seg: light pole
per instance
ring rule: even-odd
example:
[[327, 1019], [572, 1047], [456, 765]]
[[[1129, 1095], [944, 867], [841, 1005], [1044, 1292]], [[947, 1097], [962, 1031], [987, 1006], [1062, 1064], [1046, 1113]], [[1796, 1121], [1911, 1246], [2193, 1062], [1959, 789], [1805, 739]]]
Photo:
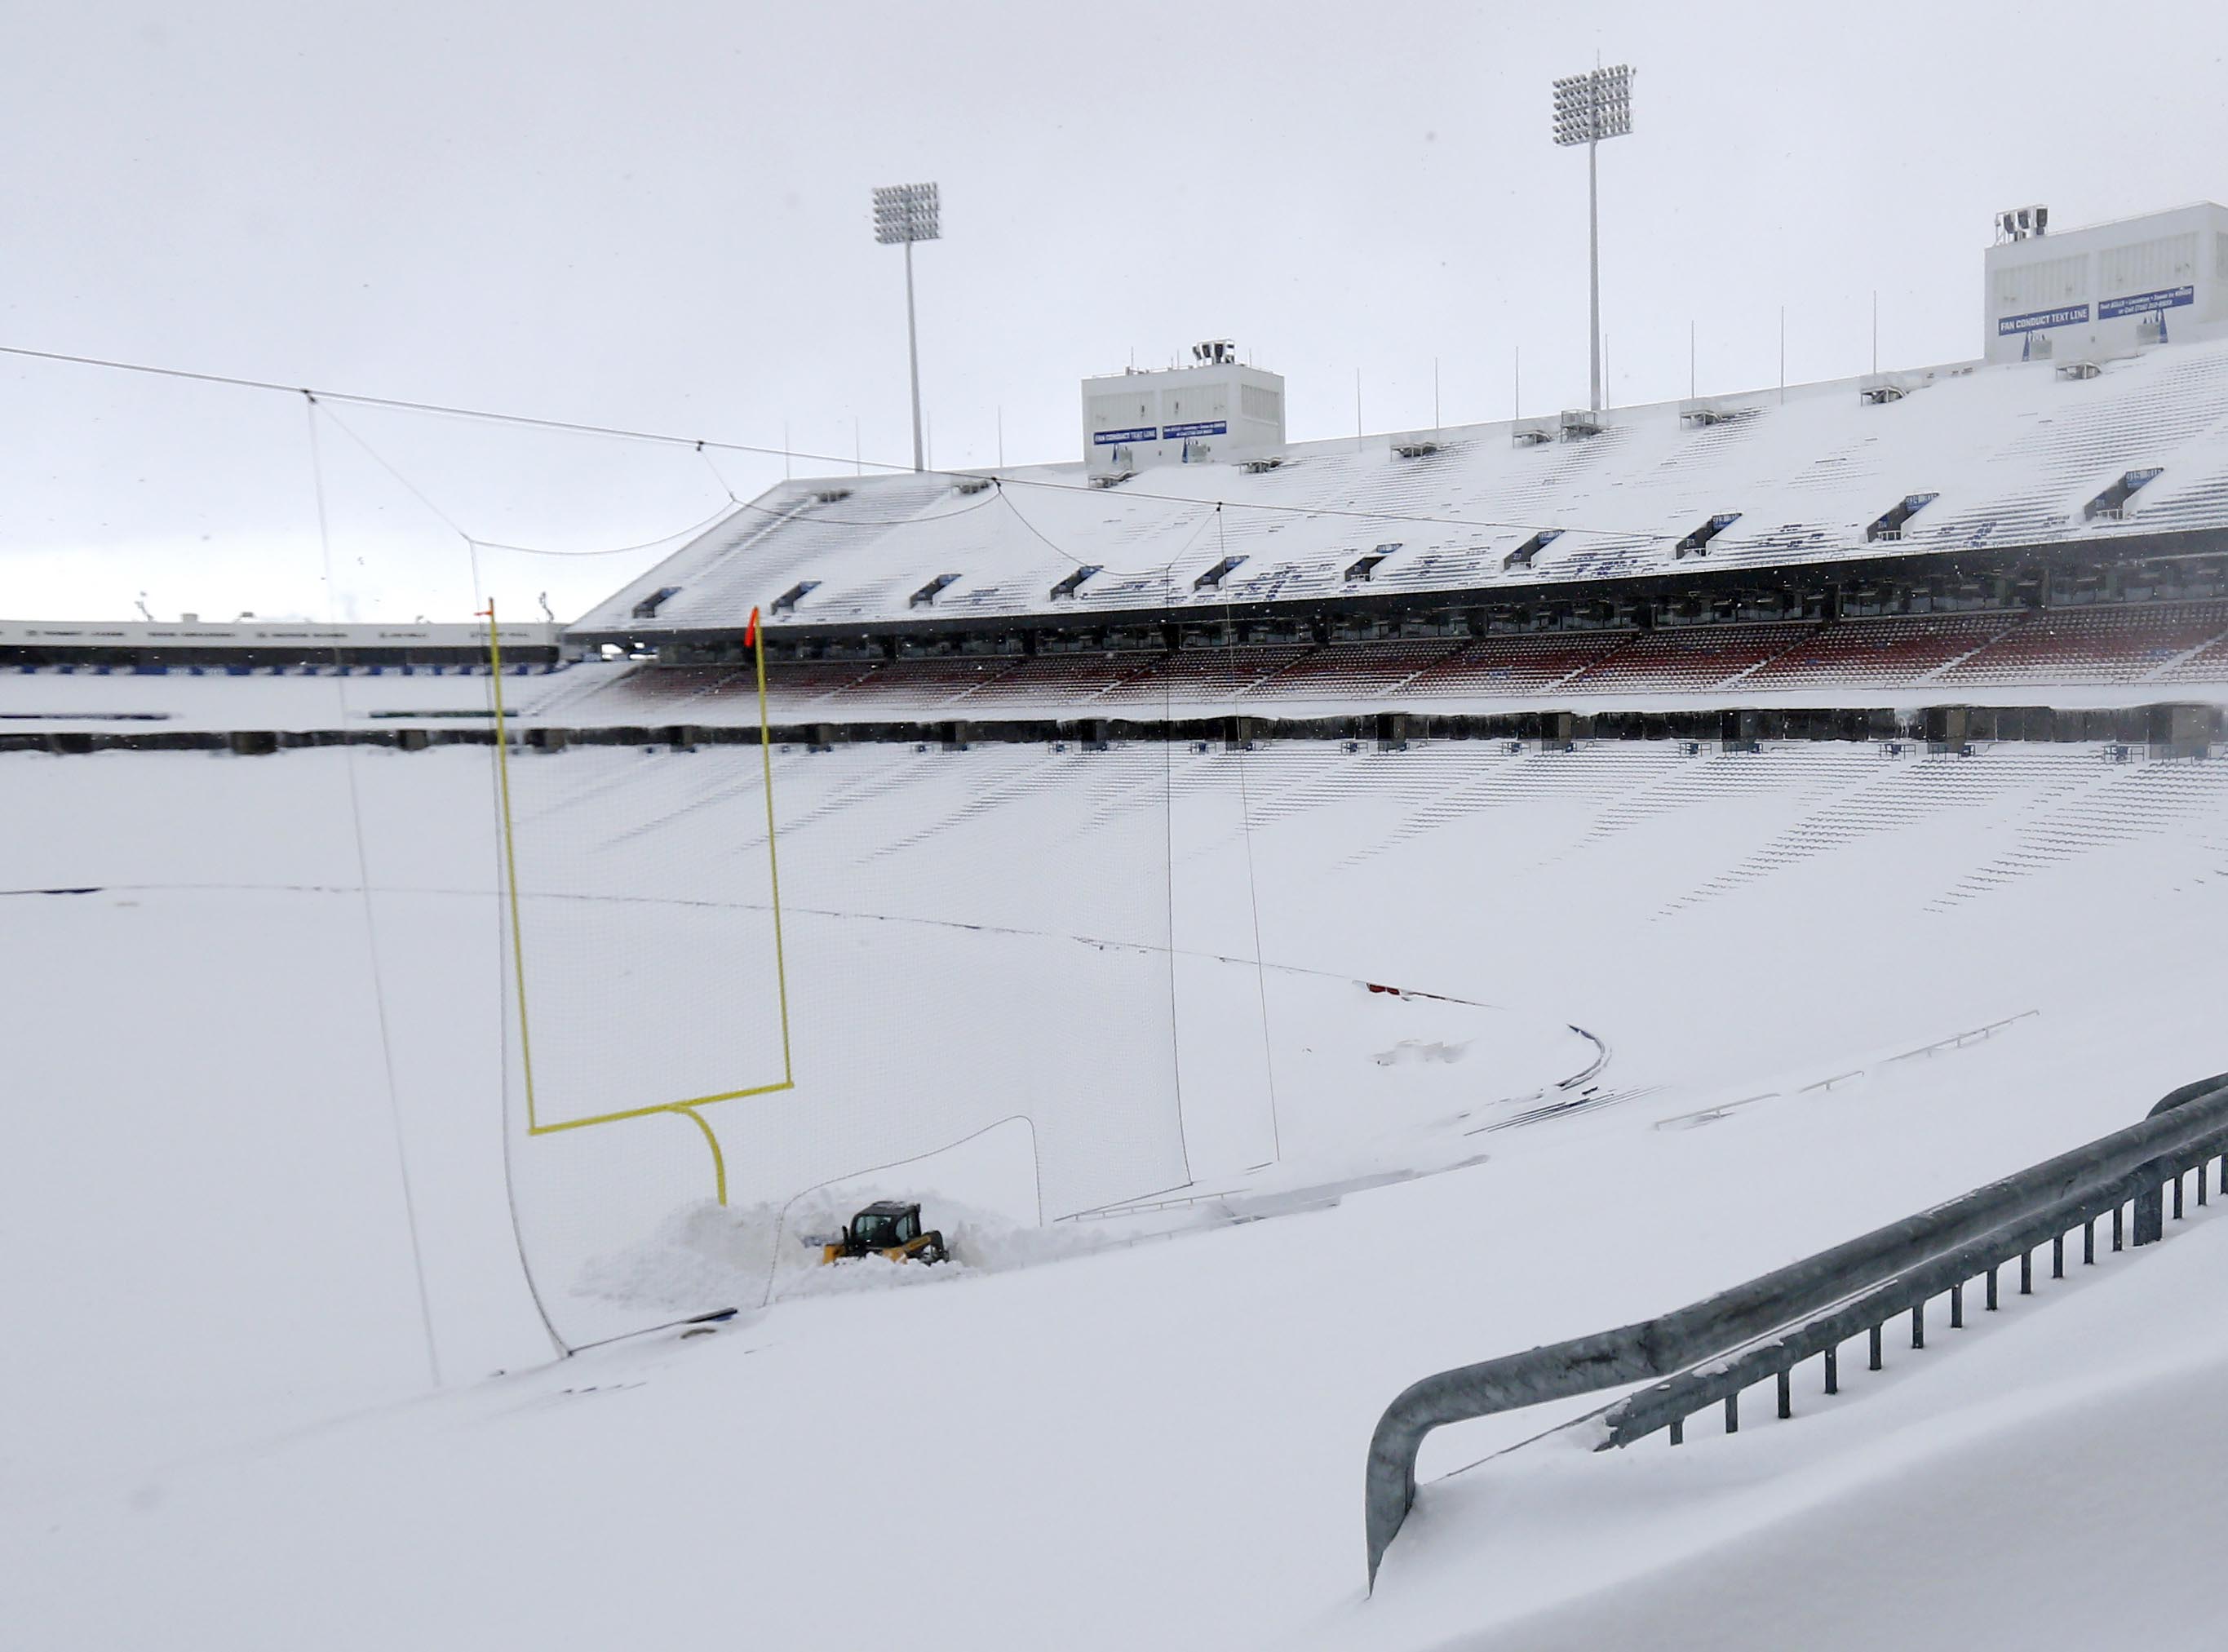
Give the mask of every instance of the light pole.
[[874, 188], [873, 194], [875, 239], [879, 244], [901, 244], [905, 250], [909, 370], [911, 384], [914, 471], [925, 469], [913, 293], [912, 247], [914, 242], [940, 239], [940, 210], [938, 184], [929, 182]]
[[1553, 84], [1554, 104], [1553, 131], [1555, 143], [1561, 147], [1584, 144], [1588, 149], [1591, 407], [1599, 413], [1603, 405], [1602, 364], [1598, 270], [1598, 226], [1596, 150], [1599, 141], [1631, 132], [1631, 86], [1634, 72], [1629, 65], [1620, 65], [1556, 80]]

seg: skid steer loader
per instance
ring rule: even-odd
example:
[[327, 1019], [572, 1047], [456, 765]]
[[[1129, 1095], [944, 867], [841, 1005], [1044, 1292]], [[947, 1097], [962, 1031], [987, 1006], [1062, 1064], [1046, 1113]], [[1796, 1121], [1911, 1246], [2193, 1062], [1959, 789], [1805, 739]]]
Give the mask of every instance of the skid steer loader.
[[919, 1204], [883, 1200], [871, 1204], [858, 1212], [838, 1237], [823, 1243], [822, 1260], [824, 1265], [876, 1253], [893, 1262], [918, 1261], [925, 1265], [949, 1260], [949, 1252], [940, 1230], [923, 1230]]

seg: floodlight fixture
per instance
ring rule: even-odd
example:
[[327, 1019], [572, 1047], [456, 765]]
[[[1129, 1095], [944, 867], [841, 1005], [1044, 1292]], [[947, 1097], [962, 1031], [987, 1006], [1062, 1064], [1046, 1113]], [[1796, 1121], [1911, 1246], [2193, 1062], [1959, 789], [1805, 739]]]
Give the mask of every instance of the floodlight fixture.
[[874, 188], [872, 195], [875, 240], [881, 245], [901, 244], [905, 251], [909, 374], [912, 403], [914, 471], [925, 469], [911, 247], [917, 241], [940, 240], [940, 203], [938, 185], [932, 182]]
[[1595, 143], [1632, 131], [1631, 89], [1634, 70], [1627, 64], [1559, 79], [1553, 83], [1554, 103], [1553, 129], [1555, 143], [1564, 146]]
[[940, 206], [938, 184], [927, 183], [879, 187], [872, 192], [876, 240], [880, 244], [898, 244], [940, 239]]
[[1559, 146], [1585, 145], [1588, 150], [1591, 409], [1597, 413], [1603, 407], [1601, 331], [1599, 308], [1597, 176], [1596, 151], [1599, 142], [1629, 134], [1633, 131], [1631, 94], [1634, 69], [1629, 65], [1617, 65], [1553, 80], [1553, 141]]

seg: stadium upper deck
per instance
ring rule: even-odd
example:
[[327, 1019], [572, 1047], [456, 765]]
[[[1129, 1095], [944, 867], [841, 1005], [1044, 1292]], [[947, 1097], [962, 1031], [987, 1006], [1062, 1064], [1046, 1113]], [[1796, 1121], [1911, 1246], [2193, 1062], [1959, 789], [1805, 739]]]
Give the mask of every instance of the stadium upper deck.
[[2008, 554], [2086, 547], [2118, 560], [2219, 553], [2228, 525], [2228, 338], [2208, 338], [2107, 360], [1969, 364], [1605, 413], [1594, 433], [1537, 419], [1290, 445], [1269, 460], [1168, 465], [1095, 488], [1079, 463], [972, 475], [910, 474], [786, 483], [733, 514], [587, 614], [568, 634], [576, 641], [696, 644], [739, 635], [753, 606], [765, 606], [772, 640], [1055, 626], [1103, 628], [1129, 618], [1303, 616], [1343, 608], [1426, 608], [1653, 592], [1847, 564], [1847, 576], [2001, 567]]

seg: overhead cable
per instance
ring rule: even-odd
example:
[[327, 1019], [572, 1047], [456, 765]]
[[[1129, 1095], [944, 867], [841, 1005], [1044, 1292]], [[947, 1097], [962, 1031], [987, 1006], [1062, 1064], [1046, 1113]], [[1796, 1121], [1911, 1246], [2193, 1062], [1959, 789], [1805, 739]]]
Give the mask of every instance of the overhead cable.
[[[542, 430], [787, 459], [803, 458], [832, 465], [850, 463], [890, 472], [912, 472], [910, 464], [704, 438], [399, 398], [282, 384], [275, 381], [0, 344], [0, 355], [311, 398], [318, 400]], [[1124, 497], [1188, 505], [1223, 504], [1232, 509], [1311, 517], [1322, 516], [1500, 530], [1534, 531], [1539, 523], [1322, 505], [1289, 504], [1264, 501], [1206, 500], [1124, 489]], [[938, 470], [928, 473], [960, 479], [983, 479], [1067, 492], [1099, 492], [1097, 485], [1021, 476], [1003, 471]], [[1567, 534], [1655, 541], [1675, 537], [1661, 530], [1573, 526], [1562, 528]]]

